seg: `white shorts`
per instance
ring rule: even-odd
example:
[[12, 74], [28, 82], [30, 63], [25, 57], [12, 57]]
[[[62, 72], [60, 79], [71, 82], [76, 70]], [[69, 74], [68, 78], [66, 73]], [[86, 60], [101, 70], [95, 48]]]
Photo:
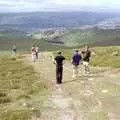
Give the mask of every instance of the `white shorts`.
[[33, 52], [32, 55], [32, 60], [35, 60], [36, 58], [36, 53]]
[[83, 65], [86, 66], [90, 65], [89, 64], [89, 62], [83, 61]]

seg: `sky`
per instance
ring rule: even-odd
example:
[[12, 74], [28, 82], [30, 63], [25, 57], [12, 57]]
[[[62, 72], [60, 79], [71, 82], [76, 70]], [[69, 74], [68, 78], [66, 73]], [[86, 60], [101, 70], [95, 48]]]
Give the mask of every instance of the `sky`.
[[0, 0], [0, 11], [3, 12], [24, 12], [41, 11], [97, 11], [95, 10], [102, 11], [120, 11], [120, 0]]

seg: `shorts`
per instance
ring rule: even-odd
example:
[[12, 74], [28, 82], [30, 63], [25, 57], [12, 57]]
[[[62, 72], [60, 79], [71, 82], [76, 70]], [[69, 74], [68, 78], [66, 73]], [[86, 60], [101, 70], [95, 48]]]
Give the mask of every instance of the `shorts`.
[[35, 60], [36, 58], [36, 53], [32, 53], [32, 59]]
[[89, 62], [85, 61], [83, 61], [83, 65], [86, 66], [90, 65], [89, 64]]

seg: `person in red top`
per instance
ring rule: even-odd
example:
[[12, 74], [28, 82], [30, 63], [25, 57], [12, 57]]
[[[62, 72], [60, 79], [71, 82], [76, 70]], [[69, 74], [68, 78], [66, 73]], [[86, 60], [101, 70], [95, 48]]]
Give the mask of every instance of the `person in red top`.
[[32, 59], [35, 63], [36, 60], [36, 49], [34, 45], [33, 45], [31, 49]]

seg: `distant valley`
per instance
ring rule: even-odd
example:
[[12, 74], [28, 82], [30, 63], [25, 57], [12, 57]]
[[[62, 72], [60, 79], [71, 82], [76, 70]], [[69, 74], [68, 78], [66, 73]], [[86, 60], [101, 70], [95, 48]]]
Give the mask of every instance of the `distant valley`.
[[0, 50], [9, 50], [11, 49], [13, 44], [16, 44], [20, 50], [30, 50], [30, 47], [34, 44], [40, 44], [41, 48], [41, 50], [50, 49], [62, 48], [67, 47], [76, 47], [85, 44], [98, 45], [96, 46], [103, 45], [119, 45], [120, 43], [120, 18], [118, 14], [108, 13], [103, 13], [83, 12], [73, 12], [69, 13], [20, 13], [0, 14]]

